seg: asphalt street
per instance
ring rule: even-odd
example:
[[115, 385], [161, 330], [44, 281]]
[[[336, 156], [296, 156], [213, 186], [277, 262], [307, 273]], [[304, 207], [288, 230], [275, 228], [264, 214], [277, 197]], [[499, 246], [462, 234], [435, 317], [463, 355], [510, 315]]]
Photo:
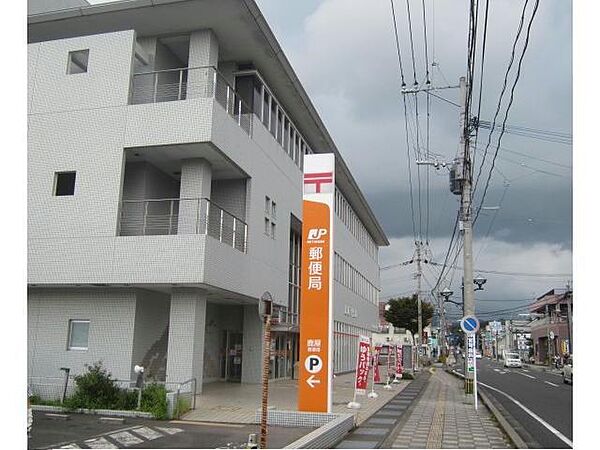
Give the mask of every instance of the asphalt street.
[[[533, 446], [544, 448], [570, 448], [569, 441], [573, 440], [573, 393], [572, 386], [563, 383], [562, 376], [553, 373], [527, 368], [504, 368], [502, 361], [497, 362], [487, 358], [477, 359], [477, 370], [478, 386], [487, 394], [493, 396], [502, 406], [526, 431], [524, 439], [531, 442], [531, 437], [535, 441]], [[525, 411], [524, 407], [530, 411]]]
[[[185, 421], [164, 421], [127, 418], [124, 423], [112, 422], [101, 422], [98, 415], [69, 414], [69, 420], [60, 420], [52, 419], [44, 413], [35, 411], [31, 437], [28, 443], [29, 449], [66, 448], [237, 448], [242, 448], [247, 442], [249, 433], [259, 433], [259, 425], [210, 423]], [[310, 432], [315, 428], [295, 428], [270, 426], [268, 430], [268, 448], [281, 448]]]

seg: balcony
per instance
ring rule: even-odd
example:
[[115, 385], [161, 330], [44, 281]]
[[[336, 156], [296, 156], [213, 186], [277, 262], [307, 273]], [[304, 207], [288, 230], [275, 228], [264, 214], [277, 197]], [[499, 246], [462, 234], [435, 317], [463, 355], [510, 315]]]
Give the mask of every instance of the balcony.
[[121, 205], [119, 225], [119, 236], [126, 236], [196, 234], [203, 234], [208, 235], [244, 253], [247, 251], [247, 223], [205, 198], [190, 199], [186, 198], [166, 199], [124, 200]]
[[130, 102], [132, 104], [141, 104], [178, 101], [199, 98], [214, 98], [247, 134], [252, 136], [252, 111], [242, 98], [227, 81], [223, 75], [213, 66], [185, 68], [172, 69], [134, 74]]

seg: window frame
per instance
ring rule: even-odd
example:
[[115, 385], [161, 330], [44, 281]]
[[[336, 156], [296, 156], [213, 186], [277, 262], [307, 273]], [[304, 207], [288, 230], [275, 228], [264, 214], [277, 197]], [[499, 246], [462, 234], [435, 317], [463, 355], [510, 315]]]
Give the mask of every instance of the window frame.
[[[66, 74], [69, 75], [75, 75], [88, 73], [90, 49], [88, 47], [87, 49], [73, 50], [69, 51], [68, 54]], [[81, 53], [86, 53], [85, 62], [85, 70], [74, 60], [72, 56]], [[72, 66], [77, 67], [83, 71], [77, 72], [72, 72], [71, 70]]]
[[[69, 319], [68, 327], [67, 346], [67, 351], [89, 351], [89, 339], [90, 319]], [[73, 326], [76, 324], [87, 324], [87, 346], [85, 347], [73, 346], [72, 344], [73, 330]]]
[[[77, 171], [73, 170], [67, 171], [58, 171], [54, 172], [54, 176], [52, 194], [55, 197], [67, 197], [75, 195], [75, 191], [77, 179]], [[72, 193], [66, 194], [58, 194], [59, 178], [62, 175], [66, 175], [69, 174], [74, 174]]]

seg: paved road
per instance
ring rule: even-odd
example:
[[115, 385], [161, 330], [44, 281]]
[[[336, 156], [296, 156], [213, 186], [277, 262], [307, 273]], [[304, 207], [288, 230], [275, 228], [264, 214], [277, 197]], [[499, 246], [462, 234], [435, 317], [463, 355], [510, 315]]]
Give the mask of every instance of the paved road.
[[[161, 421], [145, 419], [125, 419], [125, 423], [107, 423], [99, 421], [99, 416], [75, 414], [70, 414], [69, 420], [52, 420], [42, 412], [34, 412], [34, 423], [28, 448], [35, 449], [58, 448], [223, 448], [241, 448], [246, 442], [250, 433], [259, 433], [258, 425], [236, 424], [227, 424], [181, 421]], [[269, 426], [268, 448], [281, 448], [313, 430], [313, 428], [290, 428]]]
[[[526, 442], [532, 438], [541, 448], [570, 448], [568, 442], [573, 440], [573, 427], [572, 423], [573, 407], [573, 393], [572, 386], [564, 384], [561, 375], [530, 369], [504, 368], [501, 362], [496, 362], [487, 358], [478, 359], [478, 379], [479, 385], [488, 395], [492, 395], [526, 431], [524, 437]], [[533, 417], [515, 402], [520, 403], [538, 418]]]

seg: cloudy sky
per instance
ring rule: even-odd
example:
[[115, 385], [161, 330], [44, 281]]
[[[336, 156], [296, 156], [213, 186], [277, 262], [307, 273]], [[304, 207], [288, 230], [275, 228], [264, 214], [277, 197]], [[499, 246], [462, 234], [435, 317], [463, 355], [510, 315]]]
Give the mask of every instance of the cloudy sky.
[[[259, 5], [391, 240], [391, 246], [381, 251], [381, 263], [383, 267], [411, 259], [414, 251], [402, 99], [399, 88], [399, 72], [389, 0], [332, 0], [314, 1], [258, 0]], [[501, 208], [482, 212], [475, 229], [476, 269], [522, 273], [570, 274], [572, 262], [571, 146], [505, 133], [484, 206]], [[572, 106], [571, 4], [562, 0], [542, 0], [538, 9], [508, 120], [511, 125], [571, 134]], [[430, 69], [433, 86], [456, 85], [459, 77], [465, 75], [468, 16], [468, 1], [461, 0], [426, 0], [429, 64], [435, 58], [437, 66]], [[495, 0], [490, 3], [483, 85], [481, 120], [493, 119], [524, 0]], [[485, 290], [477, 293], [479, 313], [527, 304], [535, 296], [555, 287], [563, 287], [570, 277], [541, 277], [482, 274], [488, 279]], [[448, 191], [448, 170], [430, 169], [429, 245], [434, 261], [443, 261], [454, 222], [459, 199]], [[430, 149], [442, 159], [453, 159], [458, 148], [458, 107], [431, 97]], [[383, 297], [415, 291], [414, 264], [382, 271]], [[424, 44], [421, 0], [410, 0], [418, 82], [425, 78]], [[403, 61], [408, 85], [413, 82], [411, 53], [405, 1], [395, 0]], [[425, 172], [422, 168], [422, 236], [426, 240]], [[436, 281], [437, 268], [425, 267], [426, 289]], [[459, 102], [457, 89], [448, 89], [437, 93], [452, 102]], [[425, 97], [423, 93], [419, 98], [421, 129], [425, 130]], [[453, 272], [451, 288], [459, 293], [461, 272]], [[478, 145], [484, 147], [488, 137], [486, 130], [481, 130]], [[416, 173], [413, 165], [414, 200], [417, 211]], [[490, 166], [486, 163], [483, 173], [487, 175]], [[530, 1], [528, 16], [535, 1]]]
[[[389, 237], [392, 245], [380, 251], [382, 268], [411, 259], [414, 251], [403, 107], [390, 0], [256, 0]], [[570, 274], [572, 269], [572, 146], [508, 133], [504, 135], [484, 206], [494, 208], [483, 211], [475, 227], [475, 269], [520, 273], [515, 276], [483, 274], [488, 280], [484, 291], [477, 292], [479, 314], [526, 304], [549, 289], [564, 287], [570, 276], [534, 277], [525, 274]], [[560, 0], [541, 0], [532, 28], [530, 40], [508, 119], [510, 125], [568, 134], [572, 133], [572, 55], [571, 2]], [[433, 86], [456, 85], [459, 77], [465, 75], [469, 1], [465, 0], [425, 0], [428, 40], [428, 55]], [[492, 121], [525, 0], [494, 0], [490, 2], [480, 119]], [[444, 261], [459, 199], [448, 191], [448, 170], [430, 168], [429, 222], [426, 211], [426, 168], [421, 168], [421, 209], [418, 205], [417, 173], [413, 162], [413, 189], [416, 223], [424, 241], [428, 241], [433, 261]], [[431, 96], [430, 127], [430, 150], [441, 160], [452, 160], [458, 148], [458, 107]], [[415, 291], [414, 264], [382, 271], [382, 298]], [[419, 83], [425, 79], [425, 56], [421, 0], [409, 0], [412, 17], [416, 73]], [[406, 1], [394, 0], [406, 80], [410, 86], [413, 79]], [[438, 267], [426, 265], [424, 289], [428, 292], [437, 279]], [[451, 271], [447, 283], [457, 294], [460, 290], [461, 270]], [[425, 94], [419, 94], [421, 143], [425, 134]], [[450, 102], [459, 102], [456, 88], [436, 92]], [[477, 146], [484, 148], [489, 134], [481, 129]], [[490, 169], [489, 158], [484, 167], [481, 186]], [[516, 63], [509, 77], [509, 87], [515, 76]], [[482, 153], [480, 148], [475, 155], [477, 167]], [[529, 18], [535, 0], [531, 0], [527, 12]], [[501, 118], [506, 107], [508, 94], [502, 105]], [[475, 82], [479, 79], [479, 59]]]

